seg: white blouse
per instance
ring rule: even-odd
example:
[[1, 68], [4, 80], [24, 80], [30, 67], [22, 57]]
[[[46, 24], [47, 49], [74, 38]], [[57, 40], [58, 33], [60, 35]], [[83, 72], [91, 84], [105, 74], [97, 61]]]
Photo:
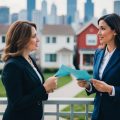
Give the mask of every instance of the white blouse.
[[104, 70], [108, 63], [116, 48], [111, 52], [108, 52], [107, 48], [106, 48], [104, 56], [99, 70], [99, 76], [101, 80], [102, 78], [102, 77]]

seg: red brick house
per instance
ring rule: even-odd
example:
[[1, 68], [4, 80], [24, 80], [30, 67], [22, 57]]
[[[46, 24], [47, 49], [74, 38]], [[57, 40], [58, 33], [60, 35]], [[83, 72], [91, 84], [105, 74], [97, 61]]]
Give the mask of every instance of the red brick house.
[[91, 21], [85, 25], [77, 32], [76, 37], [76, 44], [78, 55], [77, 59], [78, 63], [76, 64], [78, 64], [80, 69], [88, 70], [92, 70], [93, 68], [93, 59], [95, 51], [98, 47], [99, 43], [99, 41], [97, 37], [98, 28], [97, 27], [97, 21], [95, 20], [93, 20]]

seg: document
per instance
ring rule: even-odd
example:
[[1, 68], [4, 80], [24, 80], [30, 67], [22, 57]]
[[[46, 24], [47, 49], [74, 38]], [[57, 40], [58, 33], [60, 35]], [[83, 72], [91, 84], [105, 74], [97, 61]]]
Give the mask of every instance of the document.
[[93, 77], [85, 70], [77, 70], [67, 66], [63, 65], [59, 68], [59, 69], [55, 75], [57, 77], [61, 77], [72, 74], [72, 75], [76, 77], [77, 80], [84, 80], [88, 81]]

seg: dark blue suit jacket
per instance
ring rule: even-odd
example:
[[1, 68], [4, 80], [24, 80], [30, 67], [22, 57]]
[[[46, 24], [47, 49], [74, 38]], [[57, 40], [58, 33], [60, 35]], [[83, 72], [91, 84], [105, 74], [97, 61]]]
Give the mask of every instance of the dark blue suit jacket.
[[[3, 70], [2, 75], [2, 81], [5, 87], [8, 99], [8, 104], [5, 112], [3, 118], [3, 120], [40, 120], [42, 117], [43, 112], [42, 105], [42, 101], [48, 99], [48, 95], [46, 92], [45, 88], [43, 87], [43, 83], [41, 83], [40, 79], [34, 70], [31, 66], [22, 56], [17, 56], [19, 57], [14, 57], [9, 59], [6, 63]], [[38, 68], [34, 62], [34, 64], [35, 66], [42, 77], [44, 83], [44, 79], [43, 76]]]
[[[102, 78], [101, 80], [105, 82], [110, 85], [114, 86], [115, 88], [115, 96], [111, 96], [107, 93], [102, 93], [98, 92], [93, 86], [92, 92], [87, 94], [95, 93], [96, 91], [96, 94], [94, 102], [94, 109], [92, 117], [93, 120], [118, 120], [118, 117], [120, 120], [120, 49], [116, 48], [116, 49], [110, 59], [103, 73]], [[94, 60], [93, 77], [94, 78], [98, 80], [100, 80], [99, 75], [99, 70], [101, 63], [102, 62], [105, 51], [105, 49], [98, 49], [95, 54]], [[101, 112], [103, 114], [104, 118], [100, 119], [101, 116]]]

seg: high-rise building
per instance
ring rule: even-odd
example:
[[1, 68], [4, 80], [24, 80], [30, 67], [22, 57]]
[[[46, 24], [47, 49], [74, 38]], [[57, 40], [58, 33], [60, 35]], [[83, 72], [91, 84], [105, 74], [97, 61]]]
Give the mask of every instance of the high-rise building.
[[85, 4], [85, 9], [84, 22], [87, 22], [91, 20], [94, 16], [94, 2], [93, 4], [92, 0], [87, 0]]
[[27, 20], [31, 21], [32, 19], [32, 13], [34, 9], [35, 11], [35, 8], [36, 0], [27, 0]]
[[77, 10], [77, 0], [67, 0], [67, 23], [70, 24], [73, 22], [74, 22], [75, 13]]
[[106, 15], [107, 14], [107, 10], [105, 9], [103, 9], [102, 12], [102, 16]]
[[9, 24], [9, 18], [10, 16], [9, 7], [4, 6], [0, 6], [0, 24]]
[[58, 18], [57, 13], [57, 8], [55, 4], [53, 3], [51, 6], [51, 12], [50, 12], [48, 24], [57, 24], [57, 16]]
[[118, 14], [120, 17], [120, 0], [115, 0], [114, 3], [114, 13]]
[[48, 17], [47, 10], [47, 4], [46, 0], [43, 0], [42, 3], [41, 12], [42, 14], [43, 24], [47, 24], [47, 15]]
[[42, 18], [41, 11], [39, 10], [34, 10], [32, 16], [32, 22], [34, 22], [37, 26], [37, 31], [40, 31], [41, 30], [43, 26], [42, 27], [43, 22], [42, 24]]
[[56, 15], [57, 15], [57, 8], [55, 4], [53, 3], [51, 7], [51, 14]]
[[23, 10], [20, 11], [18, 16], [18, 20], [27, 20], [27, 11], [23, 9]]
[[18, 20], [18, 13], [13, 13], [12, 15], [11, 13], [10, 22], [11, 23], [12, 23]]

